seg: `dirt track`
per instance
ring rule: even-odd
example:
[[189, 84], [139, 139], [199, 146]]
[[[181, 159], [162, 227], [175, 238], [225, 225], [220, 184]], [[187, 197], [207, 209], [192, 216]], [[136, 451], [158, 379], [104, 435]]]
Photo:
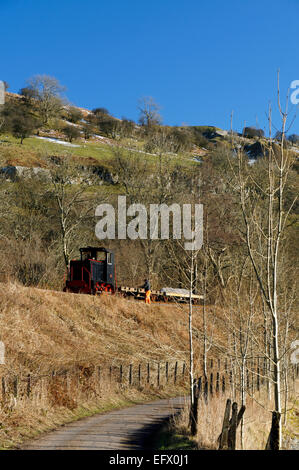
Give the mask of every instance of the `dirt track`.
[[87, 418], [69, 424], [40, 438], [28, 442], [21, 447], [22, 450], [141, 450], [150, 449], [150, 438], [157, 430], [166, 419], [179, 412], [183, 407], [185, 403], [185, 397], [161, 400], [145, 404], [138, 405]]

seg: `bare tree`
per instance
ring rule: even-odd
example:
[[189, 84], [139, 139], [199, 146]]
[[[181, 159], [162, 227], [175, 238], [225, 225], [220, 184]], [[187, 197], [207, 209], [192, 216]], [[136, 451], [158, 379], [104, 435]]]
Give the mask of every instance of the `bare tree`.
[[92, 182], [93, 177], [89, 175], [85, 175], [81, 174], [75, 164], [71, 162], [70, 157], [65, 156], [49, 163], [48, 164], [52, 186], [49, 193], [53, 198], [55, 202], [55, 212], [52, 217], [57, 218], [60, 229], [60, 237], [63, 256], [66, 267], [68, 266], [70, 255], [77, 244], [74, 244], [75, 239], [78, 239], [78, 232], [84, 224], [92, 223], [95, 204], [95, 200], [88, 196], [87, 190]]
[[65, 89], [59, 82], [56, 78], [46, 75], [36, 75], [28, 80], [27, 94], [30, 90], [31, 95], [35, 98], [36, 105], [43, 124], [46, 125], [50, 118], [56, 117], [61, 110], [63, 106], [63, 102], [61, 94]]
[[142, 126], [149, 128], [162, 124], [162, 119], [159, 113], [160, 107], [155, 101], [152, 97], [144, 97], [139, 100], [139, 104], [138, 108], [140, 113], [139, 122]]
[[[280, 423], [281, 410], [281, 356], [280, 345], [281, 341], [280, 320], [280, 297], [285, 288], [282, 278], [283, 267], [282, 250], [283, 237], [289, 215], [295, 203], [295, 199], [290, 202], [286, 198], [286, 187], [294, 161], [294, 157], [285, 146], [286, 127], [288, 112], [288, 95], [285, 110], [281, 109], [278, 81], [278, 105], [282, 120], [281, 141], [278, 145], [274, 145], [271, 133], [272, 123], [271, 106], [269, 110], [269, 127], [270, 137], [268, 142], [266, 155], [267, 163], [266, 184], [262, 187], [257, 178], [252, 176], [245, 167], [244, 162], [245, 157], [242, 151], [238, 152], [239, 167], [237, 177], [237, 186], [240, 198], [240, 203], [245, 231], [245, 241], [249, 258], [251, 263], [263, 298], [271, 319], [271, 329], [272, 355], [271, 360], [273, 371], [273, 377], [275, 410], [278, 414]], [[256, 203], [263, 201], [264, 213], [260, 216], [261, 204]], [[279, 427], [279, 441], [281, 444], [281, 427]], [[258, 200], [258, 193], [262, 199]], [[257, 243], [260, 238], [260, 247]]]

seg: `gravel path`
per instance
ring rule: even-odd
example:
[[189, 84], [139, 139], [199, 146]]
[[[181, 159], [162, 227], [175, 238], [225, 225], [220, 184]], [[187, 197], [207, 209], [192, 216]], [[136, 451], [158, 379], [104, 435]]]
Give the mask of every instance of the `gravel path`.
[[166, 399], [144, 404], [133, 406], [128, 408], [90, 417], [66, 425], [56, 430], [37, 439], [29, 441], [20, 448], [23, 450], [144, 450], [150, 448], [150, 438], [157, 431], [164, 421], [177, 413], [184, 407], [186, 398], [181, 397], [180, 398]]

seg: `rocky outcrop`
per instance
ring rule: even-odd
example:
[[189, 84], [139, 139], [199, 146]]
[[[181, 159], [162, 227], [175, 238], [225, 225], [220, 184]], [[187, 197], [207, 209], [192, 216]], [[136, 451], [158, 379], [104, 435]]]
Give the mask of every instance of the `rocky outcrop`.
[[[40, 178], [38, 179], [50, 180], [50, 170], [45, 168], [37, 167], [33, 167], [17, 166], [7, 165], [9, 166], [0, 167], [0, 178], [3, 178], [8, 181], [16, 181], [23, 178], [25, 179]], [[107, 168], [100, 166], [78, 166], [78, 176], [74, 177], [73, 184], [77, 184], [84, 179], [85, 181], [90, 179], [90, 184], [94, 183], [94, 177], [98, 178], [97, 184], [102, 184], [104, 183], [115, 184], [118, 182], [118, 176], [111, 173]]]
[[4, 177], [6, 180], [15, 181], [20, 178], [28, 178], [39, 177], [49, 179], [50, 175], [50, 171], [46, 169], [39, 167], [35, 167], [29, 168], [31, 167], [17, 166], [6, 166], [0, 168], [0, 176]]

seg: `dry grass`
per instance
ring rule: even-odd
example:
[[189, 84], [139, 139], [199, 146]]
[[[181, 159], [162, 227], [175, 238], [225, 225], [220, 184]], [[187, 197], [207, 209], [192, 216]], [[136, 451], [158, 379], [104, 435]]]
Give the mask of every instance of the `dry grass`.
[[[179, 361], [179, 374], [181, 370], [181, 361], [187, 360], [188, 343], [187, 322], [187, 312], [175, 306], [146, 305], [142, 302], [136, 302], [114, 297], [97, 297], [69, 294], [26, 287], [13, 283], [2, 283], [0, 287], [0, 338], [6, 345], [6, 363], [0, 367], [0, 376], [5, 377], [6, 394], [2, 394], [0, 409], [0, 447], [5, 448], [14, 446], [37, 433], [54, 428], [60, 424], [94, 412], [162, 396], [168, 396], [183, 392], [185, 384], [167, 387], [165, 383], [165, 362]], [[124, 381], [128, 381], [128, 366], [133, 363], [134, 387], [120, 386], [114, 376], [110, 384], [109, 366], [119, 367], [121, 363], [124, 368]], [[157, 390], [155, 371], [159, 361], [164, 365], [161, 369], [161, 388]], [[145, 384], [145, 368], [148, 361], [151, 365], [151, 385]], [[137, 363], [142, 365], [143, 382], [140, 387], [136, 380]], [[31, 396], [27, 397], [27, 374], [31, 374]], [[19, 376], [17, 399], [14, 396], [14, 376]], [[101, 380], [99, 381], [96, 366], [101, 366]], [[52, 377], [52, 370], [62, 374]], [[66, 368], [69, 372], [66, 379], [63, 373]]]
[[22, 371], [23, 373], [37, 371], [41, 373], [61, 367], [69, 367], [82, 363], [91, 364], [142, 362], [164, 360], [186, 360], [188, 335], [186, 325], [187, 318], [182, 311], [173, 306], [164, 307], [159, 305], [146, 306], [143, 302], [132, 302], [116, 297], [96, 297], [63, 293], [33, 288], [26, 288], [14, 283], [9, 284], [0, 284], [0, 323], [1, 339], [5, 342], [7, 355], [6, 365], [4, 369], [5, 373]]
[[[247, 397], [246, 410], [244, 416], [243, 439], [243, 450], [264, 450], [271, 427], [271, 411], [273, 408], [273, 402], [268, 400], [265, 391], [255, 393], [254, 399]], [[220, 394], [211, 398], [206, 404], [203, 398], [199, 401], [198, 426], [198, 434], [194, 439], [198, 444], [198, 449], [213, 450], [219, 449], [217, 439], [221, 432], [223, 419], [227, 396]], [[296, 436], [298, 439], [298, 422], [299, 410], [298, 403], [295, 399], [290, 398], [286, 424], [283, 428], [283, 448], [288, 449], [291, 442]], [[188, 409], [186, 408], [183, 414], [176, 420], [174, 432], [183, 435], [190, 436], [190, 432], [188, 427], [189, 417]], [[237, 437], [236, 448], [241, 450], [241, 427], [239, 426], [237, 433]], [[296, 390], [292, 389], [291, 397], [296, 397]]]

